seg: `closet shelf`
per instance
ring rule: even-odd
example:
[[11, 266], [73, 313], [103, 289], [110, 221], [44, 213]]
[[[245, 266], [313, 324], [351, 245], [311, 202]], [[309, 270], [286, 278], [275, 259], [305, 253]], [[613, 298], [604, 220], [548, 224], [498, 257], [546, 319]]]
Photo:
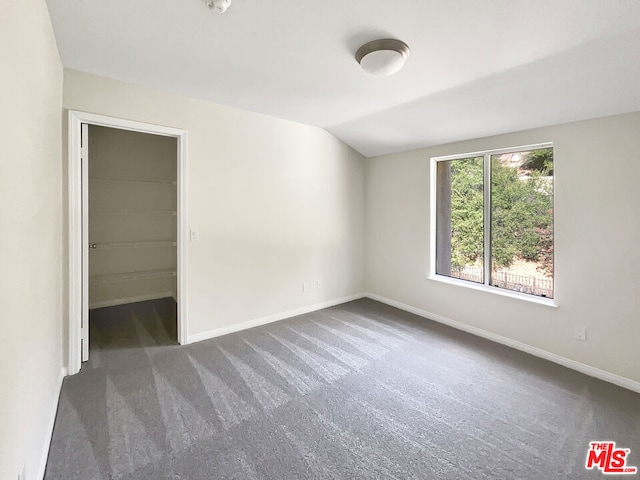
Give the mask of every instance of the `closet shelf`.
[[95, 275], [90, 276], [89, 283], [94, 284], [114, 283], [119, 282], [155, 278], [172, 276], [176, 276], [176, 269], [163, 269], [161, 270], [151, 270], [132, 272], [112, 274]]
[[113, 177], [93, 176], [88, 177], [93, 180], [105, 181], [114, 182], [125, 182], [145, 184], [177, 185], [176, 181], [169, 180], [149, 179], [132, 178], [124, 177]]
[[113, 242], [105, 242], [97, 244], [97, 249], [107, 249], [124, 248], [157, 247], [176, 247], [178, 243], [174, 240], [167, 240], [163, 241], [145, 241]]
[[176, 216], [178, 212], [171, 210], [106, 210], [99, 210], [95, 211], [90, 211], [90, 215], [113, 216]]

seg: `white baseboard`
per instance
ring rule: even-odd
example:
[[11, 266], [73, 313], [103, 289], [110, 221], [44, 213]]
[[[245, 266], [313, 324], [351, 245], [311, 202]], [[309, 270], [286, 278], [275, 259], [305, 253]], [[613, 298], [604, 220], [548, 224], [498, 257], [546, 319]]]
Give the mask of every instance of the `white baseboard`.
[[174, 297], [174, 293], [171, 291], [165, 292], [151, 294], [132, 297], [126, 297], [97, 302], [91, 302], [89, 305], [89, 309], [92, 309], [108, 307], [133, 303], [144, 301], [160, 299], [163, 298]]
[[555, 363], [587, 375], [622, 387], [640, 393], [640, 382], [635, 381], [567, 358], [494, 333], [456, 321], [446, 317], [423, 310], [376, 294], [366, 293], [366, 297], [428, 319], [504, 345]]
[[56, 391], [47, 422], [47, 437], [46, 437], [40, 462], [37, 479], [41, 480], [44, 478], [53, 431], [58, 407], [59, 399], [63, 380], [67, 375], [67, 368], [63, 367], [60, 372], [56, 387]]
[[360, 293], [304, 307], [259, 318], [203, 332], [187, 336], [189, 344], [205, 340], [247, 329], [263, 325], [288, 318], [312, 312], [365, 297], [365, 293]]

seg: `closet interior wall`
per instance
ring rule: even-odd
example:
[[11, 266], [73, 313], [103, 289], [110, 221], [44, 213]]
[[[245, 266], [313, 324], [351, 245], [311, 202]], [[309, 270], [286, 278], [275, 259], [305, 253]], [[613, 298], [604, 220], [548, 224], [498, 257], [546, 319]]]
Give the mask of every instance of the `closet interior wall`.
[[176, 273], [177, 269], [176, 237], [177, 233], [177, 140], [174, 138], [90, 125], [89, 130], [89, 290], [89, 308], [92, 309], [166, 297], [177, 297]]

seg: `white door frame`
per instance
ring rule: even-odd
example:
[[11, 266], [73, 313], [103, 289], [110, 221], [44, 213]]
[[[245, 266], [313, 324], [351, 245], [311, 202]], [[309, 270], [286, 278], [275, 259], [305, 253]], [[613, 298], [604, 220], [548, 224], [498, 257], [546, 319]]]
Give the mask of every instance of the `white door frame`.
[[88, 242], [82, 241], [88, 230], [88, 224], [83, 222], [83, 212], [81, 154], [81, 134], [82, 124], [96, 125], [177, 138], [177, 300], [178, 308], [177, 325], [178, 343], [187, 344], [187, 314], [186, 263], [188, 234], [187, 225], [187, 134], [185, 130], [78, 111], [68, 110], [68, 147], [69, 160], [68, 183], [69, 218], [69, 313], [68, 373], [72, 375], [80, 371], [82, 354], [81, 349], [81, 325], [83, 309], [88, 309], [88, 304], [83, 304], [83, 257], [88, 251]]

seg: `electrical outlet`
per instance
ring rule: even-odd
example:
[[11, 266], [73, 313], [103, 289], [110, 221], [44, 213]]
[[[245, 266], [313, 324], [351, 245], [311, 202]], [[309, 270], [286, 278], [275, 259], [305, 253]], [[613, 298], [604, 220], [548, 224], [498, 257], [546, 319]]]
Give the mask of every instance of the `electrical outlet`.
[[306, 290], [306, 282], [302, 282], [302, 292], [305, 292]]
[[321, 289], [322, 288], [321, 281], [322, 280], [317, 280], [317, 289]]
[[575, 326], [574, 329], [574, 337], [578, 340], [582, 341], [586, 341], [586, 327], [584, 326]]
[[190, 233], [190, 237], [191, 241], [199, 241], [200, 237], [199, 236], [199, 230], [191, 230]]

